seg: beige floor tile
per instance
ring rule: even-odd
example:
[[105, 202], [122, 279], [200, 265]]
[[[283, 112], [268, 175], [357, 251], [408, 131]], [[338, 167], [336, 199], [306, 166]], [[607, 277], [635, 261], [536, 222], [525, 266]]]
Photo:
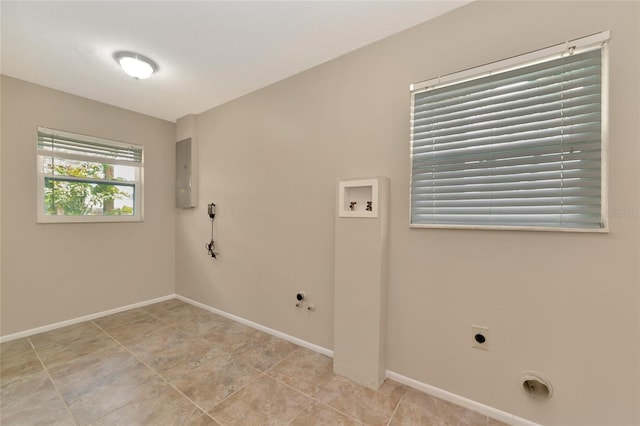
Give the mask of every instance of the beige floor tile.
[[169, 382], [206, 411], [212, 409], [216, 404], [255, 380], [261, 374], [258, 370], [241, 363], [228, 354], [224, 354], [214, 359], [210, 360], [187, 374], [177, 377]]
[[159, 316], [159, 319], [171, 325], [176, 325], [190, 321], [197, 320], [200, 318], [206, 318], [215, 315], [213, 313], [186, 303], [185, 305], [168, 311]]
[[232, 352], [233, 356], [242, 362], [259, 370], [264, 371], [273, 366], [295, 350], [297, 346], [280, 338], [264, 333], [256, 335], [258, 336], [246, 342]]
[[208, 329], [195, 335], [212, 344], [217, 348], [225, 352], [230, 353], [237, 349], [241, 346], [260, 338], [265, 333], [235, 322], [223, 323], [220, 326]]
[[117, 346], [92, 353], [57, 366], [50, 368], [49, 372], [51, 376], [63, 397], [68, 402], [74, 401], [80, 398], [97, 383], [107, 376], [115, 377], [119, 374], [125, 374], [142, 364], [123, 348], [119, 346]]
[[359, 426], [363, 424], [322, 404], [318, 403], [314, 403], [294, 419], [290, 426], [307, 426], [311, 425], [318, 426]]
[[145, 361], [156, 357], [158, 353], [167, 349], [175, 345], [181, 345], [190, 340], [190, 336], [186, 333], [172, 326], [165, 325], [161, 327], [157, 327], [149, 330], [144, 334], [129, 337], [120, 341], [126, 348]]
[[[141, 396], [151, 392], [155, 386], [163, 382], [162, 378], [127, 353], [120, 350], [112, 353], [105, 352], [88, 356], [51, 370], [52, 377], [80, 425], [88, 424], [100, 418], [108, 413], [125, 405]], [[104, 358], [97, 356], [104, 354]]]
[[401, 398], [408, 389], [407, 387], [387, 379], [377, 391], [359, 385], [341, 376], [336, 375], [318, 394], [317, 398], [322, 402], [368, 425], [386, 425]]
[[176, 326], [184, 331], [197, 336], [205, 335], [215, 330], [228, 327], [236, 323], [230, 319], [211, 313], [206, 316], [200, 316], [196, 318], [176, 324]]
[[[6, 343], [0, 344], [0, 424], [21, 426], [67, 424], [184, 425], [197, 426], [220, 425], [359, 425], [419, 425], [506, 426], [500, 422], [387, 380], [377, 392], [366, 388], [332, 372], [332, 359], [175, 299], [142, 308], [135, 309]], [[51, 377], [47, 375], [38, 357], [44, 362]]]
[[491, 418], [487, 418], [487, 422], [486, 425], [489, 426], [510, 426], [510, 424]]
[[104, 333], [90, 321], [86, 321], [80, 323], [33, 335], [29, 337], [29, 338], [37, 350], [43, 347], [52, 346], [62, 344], [71, 343], [79, 339], [84, 339], [94, 337], [98, 335], [103, 335]]
[[46, 373], [44, 371], [28, 376], [24, 376], [0, 387], [0, 425], [5, 426], [60, 425], [74, 425], [75, 423], [69, 413]]
[[133, 401], [99, 419], [91, 426], [130, 426], [137, 425], [174, 426], [192, 425], [206, 414], [166, 383], [157, 386], [153, 391], [141, 396]]
[[208, 413], [222, 425], [281, 425], [288, 424], [313, 402], [310, 398], [282, 384], [267, 376], [263, 375], [256, 381], [225, 400]]
[[185, 375], [201, 366], [210, 360], [224, 355], [225, 353], [215, 348], [215, 346], [201, 339], [190, 337], [186, 339], [172, 345], [154, 352], [145, 359], [146, 363], [166, 379], [171, 380]]
[[162, 315], [169, 311], [186, 306], [188, 304], [177, 299], [169, 299], [169, 300], [149, 305], [140, 308], [153, 315]]
[[451, 425], [466, 426], [486, 426], [489, 420], [486, 416], [423, 393], [413, 389], [409, 389], [403, 397], [389, 425], [397, 426], [412, 424], [428, 426], [447, 426]]
[[0, 384], [6, 384], [16, 379], [33, 374], [44, 370], [42, 365], [27, 338], [23, 338], [0, 344]]
[[[129, 318], [131, 321], [125, 324], [121, 324], [105, 329], [108, 334], [125, 346], [130, 343], [136, 341], [154, 331], [167, 327], [168, 325], [156, 317], [146, 313], [133, 315]], [[106, 322], [107, 325], [116, 324], [125, 318], [115, 318]]]
[[129, 377], [109, 377], [108, 383], [98, 383], [96, 388], [90, 389], [77, 400], [68, 403], [69, 406], [80, 425], [87, 425], [108, 413], [128, 403], [139, 395], [146, 394], [149, 390], [148, 388], [162, 381], [156, 376], [145, 377], [139, 370], [134, 372], [128, 373]]
[[94, 321], [98, 326], [107, 331], [124, 326], [130, 327], [137, 324], [149, 322], [152, 316], [141, 308], [138, 308], [95, 319]]
[[53, 367], [85, 355], [110, 347], [117, 346], [117, 343], [108, 335], [91, 322], [87, 321], [29, 337], [42, 361], [47, 368]]
[[298, 347], [282, 361], [266, 372], [270, 376], [293, 387], [306, 394], [313, 396], [331, 381], [335, 375], [333, 372], [333, 363], [330, 357], [314, 352], [304, 348]]
[[188, 426], [216, 426], [221, 424], [211, 418], [208, 414], [205, 414], [195, 419], [190, 423], [189, 422]]

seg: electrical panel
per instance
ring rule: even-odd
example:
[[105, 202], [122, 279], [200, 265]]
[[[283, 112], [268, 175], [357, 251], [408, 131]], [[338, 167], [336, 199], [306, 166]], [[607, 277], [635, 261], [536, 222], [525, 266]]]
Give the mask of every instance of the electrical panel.
[[195, 207], [192, 191], [192, 165], [191, 146], [192, 142], [191, 137], [183, 140], [176, 142], [176, 208], [191, 208]]

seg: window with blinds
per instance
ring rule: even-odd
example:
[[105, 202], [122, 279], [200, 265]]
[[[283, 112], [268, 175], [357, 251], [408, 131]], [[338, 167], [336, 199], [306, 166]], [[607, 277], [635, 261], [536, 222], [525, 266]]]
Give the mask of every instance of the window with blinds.
[[142, 220], [142, 195], [143, 147], [39, 127], [37, 137], [38, 183], [38, 222], [74, 222], [137, 221]]
[[606, 76], [603, 63], [607, 33], [586, 38], [584, 47], [579, 42], [552, 48], [489, 66], [498, 69], [473, 76], [457, 80], [454, 74], [443, 84], [436, 80], [412, 85], [411, 138], [411, 225], [415, 227], [475, 227], [568, 230], [606, 230], [604, 143], [606, 110], [603, 100]]

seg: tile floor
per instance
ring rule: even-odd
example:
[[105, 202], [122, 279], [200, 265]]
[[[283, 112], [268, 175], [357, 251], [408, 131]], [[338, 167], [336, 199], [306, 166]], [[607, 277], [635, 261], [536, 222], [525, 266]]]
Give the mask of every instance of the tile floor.
[[496, 426], [505, 424], [387, 380], [377, 392], [363, 387], [332, 373], [332, 359], [174, 299], [5, 343], [0, 346], [0, 425], [11, 425], [255, 425], [463, 425]]

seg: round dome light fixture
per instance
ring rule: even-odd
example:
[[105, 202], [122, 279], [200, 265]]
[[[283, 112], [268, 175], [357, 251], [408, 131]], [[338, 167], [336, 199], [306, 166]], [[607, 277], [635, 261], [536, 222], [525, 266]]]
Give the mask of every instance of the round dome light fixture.
[[120, 51], [114, 54], [114, 58], [128, 75], [136, 79], [147, 79], [159, 69], [156, 63], [150, 59], [137, 53]]

